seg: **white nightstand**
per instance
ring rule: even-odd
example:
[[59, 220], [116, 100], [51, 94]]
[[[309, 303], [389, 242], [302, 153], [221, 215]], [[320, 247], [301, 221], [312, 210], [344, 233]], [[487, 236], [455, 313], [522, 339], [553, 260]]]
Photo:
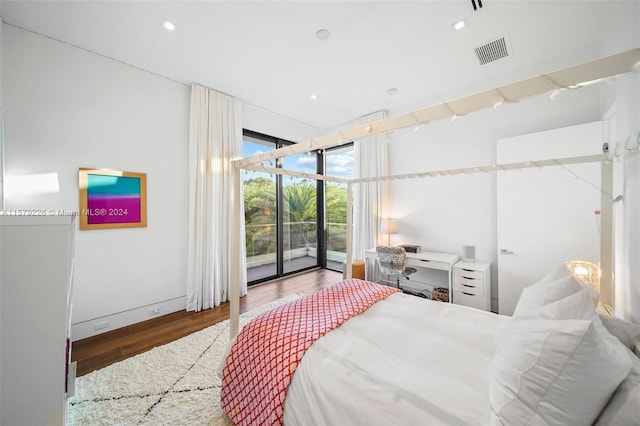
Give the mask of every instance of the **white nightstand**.
[[478, 261], [473, 262], [465, 261], [459, 261], [453, 267], [453, 303], [468, 306], [487, 311], [491, 311], [491, 291], [490, 262]]

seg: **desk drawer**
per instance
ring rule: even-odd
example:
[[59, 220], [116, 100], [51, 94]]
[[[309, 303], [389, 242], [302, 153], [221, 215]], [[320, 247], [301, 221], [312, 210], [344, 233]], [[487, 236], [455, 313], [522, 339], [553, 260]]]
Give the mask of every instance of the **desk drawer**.
[[449, 271], [449, 264], [442, 262], [428, 260], [408, 257], [407, 256], [406, 265], [414, 266], [422, 268], [426, 268]]
[[482, 296], [484, 293], [484, 280], [480, 279], [476, 279], [459, 276], [454, 276], [454, 290], [462, 292], [471, 295], [477, 295]]

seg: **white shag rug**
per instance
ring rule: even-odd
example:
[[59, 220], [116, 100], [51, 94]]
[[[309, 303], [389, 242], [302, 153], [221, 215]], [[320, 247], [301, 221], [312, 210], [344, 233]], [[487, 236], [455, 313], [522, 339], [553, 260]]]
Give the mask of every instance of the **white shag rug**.
[[[68, 425], [169, 425], [233, 425], [220, 407], [220, 391], [221, 381], [217, 374], [220, 362], [226, 351], [229, 340], [229, 319], [175, 341], [77, 378], [75, 395], [69, 399]], [[241, 327], [256, 316], [277, 306], [302, 297], [296, 293], [242, 314], [240, 318]]]

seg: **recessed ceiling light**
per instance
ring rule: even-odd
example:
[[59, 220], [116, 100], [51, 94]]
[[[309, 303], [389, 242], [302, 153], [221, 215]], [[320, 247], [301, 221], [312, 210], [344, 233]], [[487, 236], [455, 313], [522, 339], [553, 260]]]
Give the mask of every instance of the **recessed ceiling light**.
[[169, 31], [174, 31], [174, 30], [176, 26], [175, 24], [165, 19], [165, 20], [162, 21], [162, 24], [165, 29]]
[[316, 32], [316, 37], [320, 40], [325, 40], [329, 38], [330, 36], [330, 32], [326, 29], [321, 29]]
[[454, 30], [458, 31], [464, 28], [466, 24], [465, 20], [464, 19], [458, 21], [453, 24], [452, 23], [452, 27], [454, 28]]
[[396, 88], [391, 88], [387, 89], [387, 94], [389, 95], [393, 95], [397, 93], [398, 89]]
[[316, 100], [318, 99], [318, 95], [314, 94], [312, 94], [311, 96], [310, 94], [310, 99], [312, 100]]

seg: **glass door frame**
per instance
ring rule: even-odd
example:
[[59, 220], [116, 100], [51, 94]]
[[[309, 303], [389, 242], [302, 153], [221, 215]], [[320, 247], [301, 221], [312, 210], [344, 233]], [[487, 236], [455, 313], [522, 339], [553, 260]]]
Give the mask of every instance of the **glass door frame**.
[[[322, 239], [322, 261], [323, 268], [338, 272], [343, 272], [342, 269], [336, 269], [330, 266], [328, 259], [327, 252], [329, 241], [329, 232], [326, 214], [326, 189], [327, 181], [318, 181], [318, 183], [323, 189], [318, 191], [322, 193], [322, 199], [317, 201], [322, 205], [323, 234]], [[355, 149], [355, 144], [353, 140], [340, 145], [325, 149], [322, 154], [322, 158], [320, 159], [318, 164], [322, 166], [318, 170], [318, 174], [324, 174], [327, 169], [326, 161], [327, 159], [327, 154], [333, 151], [339, 151], [344, 150], [347, 148]], [[320, 242], [318, 245], [318, 250], [320, 253]]]
[[[316, 225], [317, 256], [316, 265], [306, 267], [284, 273], [284, 200], [283, 179], [282, 175], [275, 175], [276, 197], [276, 275], [271, 275], [257, 279], [248, 283], [249, 286], [278, 278], [321, 267], [326, 268], [325, 234], [324, 230], [325, 226], [324, 209], [324, 181], [317, 181], [316, 186]], [[273, 144], [273, 149], [282, 148], [296, 143], [287, 140], [267, 135], [243, 128], [243, 138], [246, 137], [259, 140]], [[320, 151], [316, 151], [316, 173], [322, 174], [324, 167], [323, 155]], [[282, 167], [282, 159], [277, 159], [275, 165], [278, 169]]]

